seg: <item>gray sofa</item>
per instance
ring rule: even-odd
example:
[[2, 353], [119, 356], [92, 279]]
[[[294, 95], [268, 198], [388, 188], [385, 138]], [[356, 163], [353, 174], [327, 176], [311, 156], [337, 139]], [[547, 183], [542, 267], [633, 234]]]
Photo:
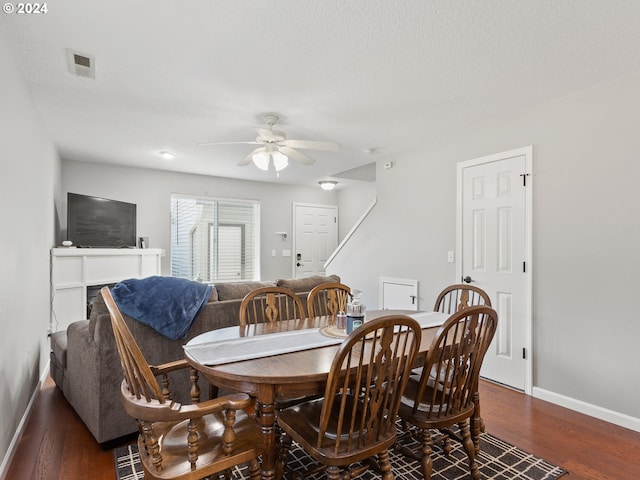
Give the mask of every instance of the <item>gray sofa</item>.
[[[64, 331], [57, 332], [51, 335], [50, 373], [57, 386], [99, 443], [104, 444], [138, 431], [135, 421], [124, 412], [121, 402], [120, 387], [123, 376], [108, 312], [101, 295], [97, 296], [89, 320], [75, 322]], [[151, 328], [125, 315], [125, 320], [148, 362], [153, 365], [184, 358], [182, 346], [192, 338], [206, 331], [238, 325], [239, 309], [242, 298], [251, 290], [268, 285], [275, 285], [289, 288], [298, 294], [305, 305], [308, 292], [316, 285], [326, 282], [339, 281], [338, 276], [298, 279], [283, 279], [272, 282], [243, 282], [216, 285], [207, 304], [202, 308], [184, 339], [172, 340], [161, 335]], [[176, 392], [174, 400], [189, 404], [189, 380], [183, 372], [175, 372], [171, 382], [172, 391]], [[208, 391], [208, 387], [201, 378], [201, 388], [204, 393]]]

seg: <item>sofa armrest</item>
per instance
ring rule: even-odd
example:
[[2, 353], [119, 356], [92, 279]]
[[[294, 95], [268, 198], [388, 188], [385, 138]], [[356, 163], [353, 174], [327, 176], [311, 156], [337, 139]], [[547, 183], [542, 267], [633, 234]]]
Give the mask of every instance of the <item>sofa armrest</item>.
[[95, 317], [93, 332], [89, 321], [74, 322], [67, 329], [68, 340], [67, 365], [64, 381], [65, 385], [64, 392], [66, 398], [99, 443], [105, 442], [136, 431], [137, 427], [134, 419], [128, 416], [122, 407], [118, 386], [122, 380], [122, 371], [109, 316], [102, 314]]

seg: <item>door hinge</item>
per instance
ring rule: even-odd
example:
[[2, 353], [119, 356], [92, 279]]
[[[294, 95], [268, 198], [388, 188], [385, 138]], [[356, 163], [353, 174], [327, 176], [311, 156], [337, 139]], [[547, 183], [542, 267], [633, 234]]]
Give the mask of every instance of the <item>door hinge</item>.
[[520, 174], [520, 175], [523, 179], [523, 186], [526, 187], [526, 178], [530, 175], [527, 173], [523, 174]]
[[523, 346], [522, 353], [522, 358], [525, 359], [526, 359], [526, 350]]
[[526, 261], [523, 261], [522, 265], [523, 269], [523, 273], [526, 273]]

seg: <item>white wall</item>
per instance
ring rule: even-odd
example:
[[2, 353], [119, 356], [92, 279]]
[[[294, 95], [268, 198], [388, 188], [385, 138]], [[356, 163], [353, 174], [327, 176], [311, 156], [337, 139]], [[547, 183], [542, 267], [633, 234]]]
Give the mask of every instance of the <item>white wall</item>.
[[420, 279], [420, 307], [429, 308], [440, 288], [455, 281], [455, 264], [447, 264], [446, 251], [455, 249], [456, 162], [533, 144], [533, 279], [534, 391], [578, 409], [584, 401], [587, 414], [601, 408], [628, 420], [634, 429], [640, 424], [640, 316], [634, 304], [640, 260], [640, 210], [639, 206], [640, 158], [637, 139], [640, 126], [640, 74], [507, 117], [491, 121], [421, 147], [421, 153], [397, 158], [393, 169], [383, 170], [377, 165], [378, 203], [363, 225], [328, 269], [340, 271], [346, 283], [365, 290], [364, 302], [378, 305], [378, 277], [384, 275]]
[[47, 332], [49, 321], [49, 249], [54, 241], [54, 203], [59, 193], [59, 162], [53, 146], [42, 126], [38, 112], [32, 100], [31, 94], [17, 62], [9, 48], [9, 39], [2, 19], [0, 17], [0, 144], [2, 148], [0, 159], [0, 250], [3, 254], [2, 272], [0, 282], [0, 408], [0, 478], [7, 466], [10, 447], [48, 361], [49, 347]]
[[339, 239], [341, 242], [345, 235], [350, 232], [356, 222], [359, 221], [364, 212], [369, 208], [371, 204], [376, 198], [376, 182], [352, 182], [348, 187], [337, 190], [338, 194], [339, 216]]
[[[292, 257], [282, 257], [282, 249], [292, 249], [292, 202], [337, 205], [337, 193], [324, 191], [318, 187], [305, 187], [247, 181], [153, 170], [62, 160], [62, 188], [65, 199], [59, 213], [62, 227], [66, 229], [66, 193], [70, 192], [104, 197], [137, 204], [137, 235], [149, 237], [150, 247], [166, 249], [166, 255], [162, 260], [162, 274], [170, 274], [170, 193], [259, 200], [261, 205], [261, 278], [265, 280], [292, 277]], [[290, 233], [286, 241], [274, 233], [283, 231]], [[271, 257], [272, 248], [278, 252], [278, 256]]]

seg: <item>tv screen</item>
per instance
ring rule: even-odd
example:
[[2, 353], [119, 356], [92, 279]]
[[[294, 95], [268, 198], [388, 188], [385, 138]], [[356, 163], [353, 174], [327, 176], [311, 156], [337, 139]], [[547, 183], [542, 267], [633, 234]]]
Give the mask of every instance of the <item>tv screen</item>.
[[136, 204], [72, 193], [68, 192], [67, 228], [67, 239], [79, 247], [102, 247], [107, 248], [136, 247]]

